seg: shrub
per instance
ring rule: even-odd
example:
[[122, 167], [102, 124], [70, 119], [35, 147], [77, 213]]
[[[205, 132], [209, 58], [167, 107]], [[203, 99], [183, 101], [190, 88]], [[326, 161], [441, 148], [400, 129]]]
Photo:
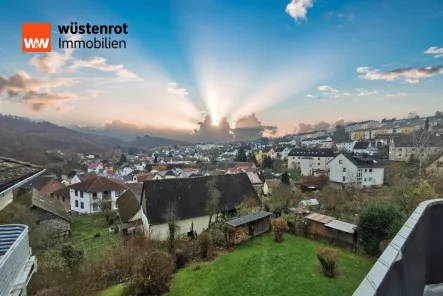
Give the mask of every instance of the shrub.
[[177, 249], [175, 253], [176, 263], [177, 270], [178, 269], [183, 268], [186, 264], [188, 260], [188, 259], [184, 251], [180, 249]]
[[283, 218], [278, 218], [276, 219], [272, 219], [271, 223], [273, 231], [274, 231], [274, 241], [279, 242], [283, 242], [284, 238], [283, 237], [283, 233], [288, 230], [288, 226], [286, 220]]
[[156, 250], [142, 254], [134, 266], [131, 278], [128, 283], [125, 289], [124, 295], [130, 296], [143, 295], [160, 295], [168, 291], [169, 282], [175, 269], [174, 263], [171, 255], [163, 251]]
[[71, 268], [73, 268], [83, 259], [84, 255], [83, 250], [79, 249], [80, 250], [76, 250], [72, 245], [63, 245], [61, 249], [61, 255], [62, 257], [65, 261], [67, 266]]
[[403, 224], [404, 217], [399, 208], [393, 205], [384, 203], [372, 203], [363, 207], [360, 212], [357, 227], [359, 242], [364, 251], [370, 255], [377, 256], [380, 252], [380, 243], [384, 240], [393, 238]]
[[338, 258], [340, 253], [338, 250], [330, 248], [324, 247], [319, 247], [316, 249], [316, 253], [318, 260], [319, 260], [322, 273], [327, 277], [331, 278], [335, 278], [338, 274]]
[[211, 234], [209, 232], [205, 231], [200, 234], [199, 239], [200, 244], [201, 256], [204, 259], [212, 258], [214, 250], [214, 246]]
[[234, 244], [237, 245], [242, 243], [250, 239], [249, 230], [247, 226], [243, 226], [245, 227], [237, 227], [235, 231], [234, 240]]

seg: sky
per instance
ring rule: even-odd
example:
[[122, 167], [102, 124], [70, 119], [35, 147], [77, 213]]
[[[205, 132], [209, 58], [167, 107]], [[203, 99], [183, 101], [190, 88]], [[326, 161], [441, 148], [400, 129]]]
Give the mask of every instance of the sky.
[[[45, 120], [65, 126], [80, 125], [100, 127], [104, 129], [134, 132], [170, 138], [204, 141], [244, 140], [264, 136], [278, 136], [362, 120], [402, 117], [413, 111], [421, 115], [432, 115], [443, 104], [443, 2], [439, 0], [412, 1], [408, 0], [355, 1], [349, 0], [249, 0], [75, 1], [74, 5], [55, 1], [8, 1], [2, 7], [0, 41], [0, 113]], [[38, 23], [51, 22], [52, 38], [52, 53], [24, 53], [21, 48], [21, 23]], [[72, 23], [97, 25], [127, 25], [128, 34], [96, 35], [61, 35], [56, 27]], [[58, 40], [89, 40], [104, 37], [126, 41], [126, 48], [110, 49], [58, 49]]]

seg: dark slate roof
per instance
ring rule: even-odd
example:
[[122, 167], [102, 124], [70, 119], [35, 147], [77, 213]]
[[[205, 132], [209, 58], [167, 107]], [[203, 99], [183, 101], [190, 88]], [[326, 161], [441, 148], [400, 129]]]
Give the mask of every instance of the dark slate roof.
[[367, 149], [370, 143], [369, 141], [360, 141], [356, 142], [353, 148], [353, 150], [360, 149], [358, 150], [363, 150]]
[[272, 215], [272, 213], [263, 211], [259, 212], [244, 216], [231, 220], [225, 223], [235, 227], [249, 223]]
[[237, 165], [236, 164], [235, 162], [229, 162], [221, 161], [223, 162], [218, 162], [216, 165], [216, 169], [223, 170], [225, 170], [229, 168], [233, 168]]
[[318, 157], [334, 157], [334, 152], [332, 149], [326, 148], [328, 149], [324, 149], [316, 148], [318, 149], [300, 148], [295, 148], [290, 151], [289, 156], [299, 156]]
[[348, 153], [341, 153], [356, 166], [360, 168], [383, 168], [383, 165], [382, 165], [372, 158], [368, 156], [360, 156], [352, 155]]
[[279, 153], [280, 153], [284, 151], [285, 147], [277, 147], [274, 151], [274, 152]]
[[267, 153], [272, 149], [274, 148], [272, 147], [265, 147], [262, 151], [265, 153]]
[[436, 136], [436, 134], [433, 134], [429, 136], [427, 136], [423, 135], [419, 132], [411, 134], [405, 135], [404, 135], [395, 139], [394, 140], [394, 145], [397, 147], [413, 147], [414, 143], [421, 142], [421, 143], [425, 142], [425, 146], [428, 147], [442, 147], [443, 145], [443, 140], [441, 136]]
[[251, 197], [259, 200], [256, 192], [248, 177], [246, 173], [234, 174], [192, 178], [144, 181], [144, 197], [146, 206], [145, 211], [150, 224], [157, 224], [164, 223], [163, 216], [167, 208], [172, 203], [176, 203], [178, 210], [178, 215], [180, 219], [187, 219], [207, 215], [205, 210], [208, 197], [208, 191], [206, 187], [207, 182], [216, 177], [217, 183], [217, 188], [220, 193], [220, 201], [219, 206], [220, 210], [225, 211], [233, 210], [244, 198]]
[[130, 188], [126, 191], [117, 199], [117, 203], [119, 215], [122, 223], [127, 223], [140, 209], [141, 191], [143, 185], [140, 183], [134, 183], [132, 184], [128, 184]]
[[49, 182], [54, 180], [58, 181], [58, 180], [52, 177], [44, 176], [39, 176], [33, 179], [21, 186], [23, 188], [29, 189], [33, 188], [39, 190], [40, 190]]
[[84, 192], [88, 192], [90, 193], [95, 192], [112, 191], [123, 190], [128, 188], [128, 186], [120, 181], [105, 177], [101, 176], [96, 176], [87, 179], [84, 181], [71, 185], [70, 184], [70, 188]]
[[45, 170], [41, 167], [17, 160], [9, 158], [4, 157], [0, 157], [0, 192], [1, 192], [36, 174]]
[[33, 189], [31, 193], [32, 195], [32, 205], [33, 207], [37, 207], [43, 210], [51, 213], [69, 222], [72, 222], [71, 216], [69, 215], [67, 211], [63, 205], [60, 201], [50, 197], [39, 191], [35, 189]]

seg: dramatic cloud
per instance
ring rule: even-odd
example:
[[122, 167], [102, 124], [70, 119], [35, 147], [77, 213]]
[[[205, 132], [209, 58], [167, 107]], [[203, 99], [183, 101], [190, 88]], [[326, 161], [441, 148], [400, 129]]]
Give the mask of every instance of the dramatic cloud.
[[69, 68], [70, 71], [74, 71], [80, 68], [90, 68], [102, 71], [111, 72], [115, 73], [118, 81], [123, 81], [138, 80], [139, 78], [133, 73], [125, 69], [123, 65], [119, 64], [109, 64], [105, 58], [101, 57], [92, 57], [85, 59], [78, 59], [74, 60], [72, 64]]
[[286, 11], [298, 24], [300, 20], [305, 20], [306, 18], [307, 13], [307, 9], [312, 7], [313, 5], [313, 0], [293, 0], [288, 4], [287, 4], [285, 12]]
[[294, 128], [294, 132], [295, 134], [299, 133], [303, 133], [313, 131], [322, 130], [326, 130], [330, 128], [331, 128], [331, 124], [327, 122], [323, 121], [321, 121], [319, 122], [314, 124], [306, 123], [299, 122], [297, 126]]
[[[50, 52], [43, 55], [39, 55], [35, 56], [31, 59], [29, 63], [37, 68], [41, 72], [45, 74], [51, 74], [60, 73], [64, 64], [72, 58], [72, 52], [76, 49], [65, 49], [63, 53], [55, 52]], [[65, 39], [73, 41], [81, 39], [81, 35], [65, 35]]]
[[168, 85], [167, 92], [172, 94], [174, 95], [185, 96], [189, 94], [185, 88], [179, 88], [177, 83], [168, 83]]
[[257, 118], [255, 113], [251, 113], [249, 114], [245, 114], [239, 115], [237, 119], [234, 124], [235, 128], [231, 129], [234, 135], [235, 140], [252, 140], [260, 138], [264, 135], [271, 136], [277, 133], [277, 126], [269, 126], [263, 125], [261, 121]]
[[386, 97], [402, 97], [406, 95], [406, 93], [398, 93], [394, 94], [387, 94]]
[[44, 79], [40, 80], [31, 78], [26, 72], [19, 72], [11, 77], [0, 76], [0, 97], [4, 100], [16, 103], [23, 103], [29, 106], [35, 111], [39, 111], [43, 108], [50, 105], [61, 105], [64, 101], [74, 99], [77, 97], [73, 94], [59, 93], [50, 93], [48, 89], [75, 84], [77, 81], [73, 79], [64, 78], [54, 79]]
[[425, 51], [425, 54], [429, 54], [434, 55], [434, 58], [438, 58], [443, 57], [443, 47], [441, 48], [435, 47], [431, 47]]
[[414, 68], [401, 68], [394, 70], [386, 72], [382, 72], [378, 69], [372, 69], [368, 67], [358, 67], [357, 72], [361, 74], [360, 77], [369, 80], [379, 80], [392, 81], [398, 79], [403, 79], [409, 83], [417, 83], [419, 79], [431, 77], [438, 74], [443, 74], [443, 66], [428, 66], [430, 67]]
[[333, 88], [334, 87], [328, 86], [318, 86], [317, 89], [321, 91], [325, 91], [328, 90], [332, 92], [338, 92], [338, 90]]
[[218, 118], [218, 124], [215, 126], [214, 121], [211, 115], [206, 115], [203, 121], [198, 123], [199, 128], [194, 130], [194, 134], [197, 140], [203, 142], [225, 142], [229, 141], [233, 139], [233, 133], [231, 132], [231, 128], [228, 122], [226, 117]]

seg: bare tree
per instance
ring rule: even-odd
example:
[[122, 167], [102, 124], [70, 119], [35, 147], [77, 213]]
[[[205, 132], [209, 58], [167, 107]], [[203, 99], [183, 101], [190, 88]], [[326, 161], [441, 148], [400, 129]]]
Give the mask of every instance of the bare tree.
[[428, 156], [428, 153], [429, 141], [432, 133], [427, 130], [422, 130], [418, 132], [413, 134], [413, 148], [417, 149], [417, 155], [419, 163], [419, 177], [421, 177], [422, 171], [423, 160]]
[[210, 228], [213, 216], [214, 215], [216, 215], [219, 211], [220, 195], [221, 195], [218, 189], [217, 188], [217, 179], [215, 178], [211, 178], [211, 180], [207, 181], [206, 186], [209, 198], [206, 202], [206, 212], [209, 216], [208, 229]]
[[178, 207], [176, 203], [174, 202], [169, 202], [165, 212], [163, 216], [168, 225], [169, 234], [168, 245], [168, 249], [171, 255], [175, 257], [175, 242], [176, 232], [178, 231], [179, 227], [177, 224], [178, 218]]

